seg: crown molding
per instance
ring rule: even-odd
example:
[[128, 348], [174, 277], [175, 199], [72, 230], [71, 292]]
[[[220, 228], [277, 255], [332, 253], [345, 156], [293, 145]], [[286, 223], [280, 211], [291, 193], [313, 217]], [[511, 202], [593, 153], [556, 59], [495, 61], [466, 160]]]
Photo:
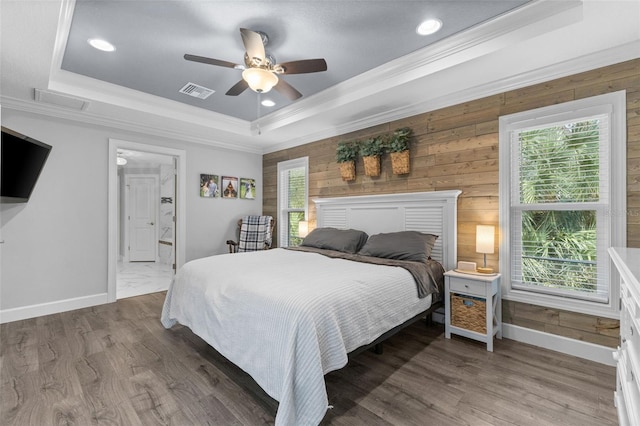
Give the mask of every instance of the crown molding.
[[49, 75], [48, 89], [68, 95], [76, 96], [90, 101], [94, 101], [129, 109], [134, 109], [161, 117], [177, 120], [210, 130], [227, 132], [248, 137], [253, 135], [250, 122], [186, 104], [170, 100], [63, 70], [62, 65], [65, 49], [72, 23], [76, 0], [62, 0]]
[[3, 109], [14, 110], [117, 129], [148, 135], [212, 146], [237, 151], [258, 154], [265, 154], [344, 134], [409, 117], [446, 107], [521, 88], [637, 58], [640, 51], [640, 41], [635, 41], [627, 44], [510, 77], [506, 79], [500, 79], [421, 102], [415, 103], [372, 115], [340, 125], [328, 127], [321, 130], [301, 135], [281, 143], [271, 144], [267, 147], [259, 146], [248, 146], [244, 143], [235, 144], [210, 138], [191, 135], [182, 130], [162, 129], [133, 122], [100, 116], [87, 111], [77, 111], [4, 96], [0, 96], [0, 103]]
[[204, 109], [138, 91], [60, 69], [50, 71], [48, 88], [54, 91], [128, 109], [133, 109], [157, 116], [177, 120], [208, 129], [219, 130], [247, 137], [251, 136], [250, 122]]
[[[486, 73], [485, 79], [460, 83], [444, 76], [450, 70], [474, 72], [472, 61], [512, 46], [516, 43], [571, 25], [583, 19], [583, 2], [578, 0], [562, 1], [539, 0], [525, 5], [504, 15], [374, 69], [251, 122], [238, 119], [78, 75], [59, 68], [69, 27], [59, 23], [48, 89], [64, 94], [85, 95], [87, 100], [97, 100], [84, 111], [76, 111], [35, 102], [0, 96], [1, 107], [148, 135], [212, 146], [236, 151], [263, 154], [285, 149], [405, 118], [449, 106], [631, 59], [639, 55], [631, 53], [640, 51], [638, 39], [631, 43], [503, 78]], [[401, 90], [429, 83], [431, 76], [444, 78], [448, 91], [441, 90], [432, 98], [387, 106], [385, 111], [374, 111], [356, 119], [331, 118], [331, 111], [352, 113], [371, 99], [389, 94], [396, 88]], [[63, 0], [59, 21], [69, 26], [75, 0]], [[153, 120], [135, 120], [127, 111], [147, 116]], [[117, 115], [109, 115], [109, 103], [124, 110], [115, 110]], [[96, 97], [102, 96], [107, 104], [103, 106]], [[316, 116], [323, 127], [313, 121]]]
[[334, 108], [348, 104], [383, 91], [422, 78], [463, 63], [524, 40], [532, 36], [574, 23], [582, 18], [582, 0], [558, 1], [539, 0], [523, 6], [463, 32], [453, 35], [433, 44], [368, 71], [307, 98], [305, 103], [299, 102], [274, 112], [256, 121], [264, 132], [273, 130], [313, 116], [329, 108]]
[[587, 55], [509, 77], [496, 80], [434, 98], [404, 106], [373, 115], [338, 126], [305, 135], [294, 140], [272, 145], [264, 151], [265, 154], [348, 133], [398, 120], [505, 92], [580, 73], [626, 61], [640, 57], [640, 39], [627, 44]]
[[215, 135], [207, 136], [199, 136], [191, 134], [183, 129], [160, 128], [131, 121], [102, 116], [86, 111], [78, 111], [11, 97], [0, 96], [0, 104], [3, 110], [14, 110], [60, 119], [109, 128], [114, 128], [119, 130], [142, 134], [146, 136], [155, 136], [175, 140], [211, 146], [224, 149], [257, 154], [262, 154], [264, 150], [260, 147], [250, 146], [245, 143], [236, 144], [218, 139]]
[[[180, 121], [213, 133], [226, 132], [243, 137], [242, 146], [251, 140], [255, 146], [263, 146], [269, 138], [268, 133], [279, 129], [288, 134], [287, 127], [325, 112], [330, 108], [345, 106], [380, 92], [465, 62], [515, 42], [531, 35], [531, 29], [527, 33], [523, 28], [570, 9], [581, 10], [582, 0], [572, 0], [560, 2], [540, 0], [527, 4], [480, 25], [447, 38], [433, 45], [393, 61], [265, 116], [250, 122], [133, 90], [65, 71], [61, 67], [64, 51], [72, 20], [76, 0], [63, 0], [61, 7], [49, 77], [48, 89], [128, 109], [142, 111], [156, 116]], [[566, 25], [574, 20], [565, 18], [560, 25]], [[127, 121], [113, 117], [115, 121]], [[294, 138], [299, 141], [299, 134]]]

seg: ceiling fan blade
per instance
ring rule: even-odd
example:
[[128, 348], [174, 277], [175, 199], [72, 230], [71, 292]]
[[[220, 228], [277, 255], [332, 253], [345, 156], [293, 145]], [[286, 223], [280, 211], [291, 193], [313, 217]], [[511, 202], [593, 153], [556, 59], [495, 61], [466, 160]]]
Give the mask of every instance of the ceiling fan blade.
[[243, 28], [240, 29], [240, 30], [244, 46], [247, 54], [250, 59], [257, 58], [260, 63], [264, 62], [266, 56], [263, 42], [261, 35], [253, 31]]
[[283, 70], [282, 74], [292, 74], [311, 73], [325, 71], [327, 70], [327, 64], [325, 59], [309, 59], [305, 60], [300, 60], [287, 62], [276, 65], [275, 68], [281, 67]]
[[243, 79], [242, 79], [232, 87], [226, 92], [226, 95], [232, 96], [236, 96], [240, 94], [246, 90], [249, 87], [247, 82]]
[[184, 59], [191, 61], [203, 63], [213, 65], [225, 67], [234, 68], [238, 67], [240, 65], [230, 62], [216, 59], [205, 57], [188, 54], [184, 54]]
[[280, 78], [278, 82], [273, 88], [292, 101], [302, 97], [302, 94], [298, 91], [292, 86], [286, 82], [281, 78]]

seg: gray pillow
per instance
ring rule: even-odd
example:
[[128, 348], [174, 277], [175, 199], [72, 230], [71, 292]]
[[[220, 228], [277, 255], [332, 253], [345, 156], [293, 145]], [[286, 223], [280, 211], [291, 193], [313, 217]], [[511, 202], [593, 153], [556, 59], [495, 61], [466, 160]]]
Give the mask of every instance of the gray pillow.
[[367, 240], [368, 236], [365, 232], [357, 230], [349, 229], [344, 230], [335, 228], [326, 227], [324, 228], [316, 228], [307, 235], [302, 242], [301, 246], [315, 247], [316, 248], [333, 250], [350, 253], [357, 253]]
[[360, 250], [359, 254], [369, 256], [392, 259], [424, 262], [428, 259], [438, 236], [414, 231], [403, 231], [391, 233], [383, 233], [370, 236], [364, 247]]

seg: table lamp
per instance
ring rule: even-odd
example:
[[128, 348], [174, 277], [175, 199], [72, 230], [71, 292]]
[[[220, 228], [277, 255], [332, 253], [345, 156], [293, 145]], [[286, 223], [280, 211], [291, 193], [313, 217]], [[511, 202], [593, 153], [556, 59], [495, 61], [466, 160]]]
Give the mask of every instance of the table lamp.
[[494, 237], [495, 227], [490, 225], [477, 225], [476, 232], [476, 252], [484, 254], [484, 263], [483, 267], [478, 267], [477, 271], [481, 273], [486, 273], [488, 274], [493, 273], [493, 268], [487, 267], [486, 256], [488, 254], [494, 254]]

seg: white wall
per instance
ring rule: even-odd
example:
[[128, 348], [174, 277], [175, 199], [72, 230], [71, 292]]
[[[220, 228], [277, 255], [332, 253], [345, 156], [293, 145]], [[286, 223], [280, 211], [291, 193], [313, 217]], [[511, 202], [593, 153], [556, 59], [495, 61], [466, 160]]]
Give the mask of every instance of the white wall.
[[[84, 305], [99, 303], [107, 293], [108, 153], [108, 138], [165, 146], [186, 151], [187, 160], [186, 243], [186, 260], [227, 252], [225, 241], [235, 235], [234, 226], [241, 215], [262, 213], [262, 155], [231, 151], [201, 145], [125, 132], [104, 127], [98, 127], [2, 108], [2, 125], [53, 146], [46, 165], [28, 203], [0, 205], [0, 239], [4, 240], [0, 250], [0, 322], [13, 316], [16, 311], [42, 304], [50, 306], [77, 306], [64, 301], [82, 299]], [[199, 196], [199, 177], [201, 173], [256, 178], [257, 196], [255, 200], [204, 199]]]

